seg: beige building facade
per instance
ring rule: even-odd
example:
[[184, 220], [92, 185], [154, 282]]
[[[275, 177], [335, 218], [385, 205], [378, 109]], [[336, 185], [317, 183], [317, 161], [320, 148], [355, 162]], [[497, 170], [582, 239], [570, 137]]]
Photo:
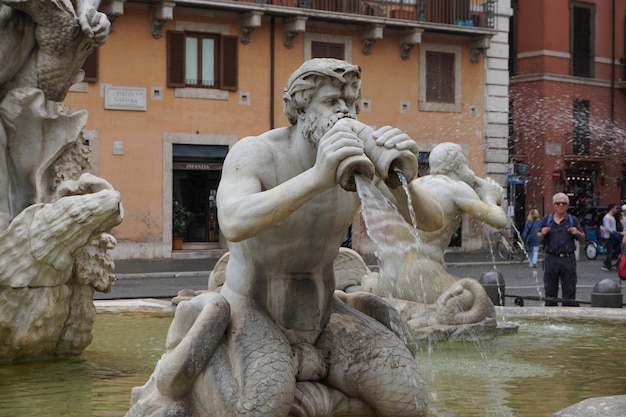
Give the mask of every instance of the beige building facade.
[[[508, 34], [511, 11], [509, 0], [409, 1], [212, 1], [104, 1], [101, 8], [114, 21], [108, 42], [85, 64], [86, 80], [74, 86], [65, 101], [70, 107], [89, 111], [88, 129], [84, 134], [91, 150], [93, 170], [121, 192], [126, 219], [113, 231], [118, 243], [113, 255], [119, 259], [143, 259], [216, 256], [228, 249], [220, 233], [214, 199], [225, 154], [239, 139], [289, 124], [282, 112], [283, 87], [290, 74], [308, 58], [328, 56], [345, 59], [362, 67], [363, 95], [359, 120], [375, 127], [394, 125], [409, 134], [419, 145], [421, 162], [427, 162], [428, 153], [438, 142], [453, 141], [462, 145], [476, 174], [491, 177], [506, 185], [508, 156]], [[172, 251], [172, 204], [175, 199], [195, 214], [181, 251]], [[466, 218], [453, 250], [479, 250], [487, 245], [481, 225]], [[352, 247], [364, 254], [374, 251], [359, 217], [352, 226]]]

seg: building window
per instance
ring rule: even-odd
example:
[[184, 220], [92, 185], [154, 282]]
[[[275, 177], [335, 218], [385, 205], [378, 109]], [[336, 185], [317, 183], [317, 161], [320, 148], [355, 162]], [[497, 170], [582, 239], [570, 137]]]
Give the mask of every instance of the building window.
[[99, 66], [99, 48], [96, 48], [85, 60], [82, 66], [82, 70], [84, 71], [84, 77], [83, 81], [87, 82], [92, 83], [98, 82], [98, 78], [99, 76], [98, 72]]
[[167, 79], [169, 87], [183, 87], [212, 88], [231, 91], [237, 91], [238, 72], [237, 51], [238, 37], [221, 34], [184, 31], [169, 31], [167, 39], [168, 57]]
[[594, 26], [595, 10], [594, 5], [586, 3], [581, 3], [573, 2], [570, 9], [571, 13], [570, 25], [571, 29], [571, 72], [573, 76], [590, 77], [594, 77]]
[[321, 33], [304, 33], [304, 61], [314, 58], [321, 58], [325, 57], [330, 58], [335, 58], [344, 60], [348, 62], [352, 62], [352, 37], [347, 36], [323, 34]]
[[311, 42], [311, 58], [333, 58], [341, 60], [344, 60], [344, 45], [342, 44], [323, 42]]
[[512, 10], [513, 8], [513, 14], [509, 20], [510, 24], [509, 36], [509, 56], [508, 60], [509, 66], [509, 74], [512, 76], [517, 75], [517, 64], [518, 42], [518, 19], [519, 5], [518, 0], [512, 0], [511, 5]]
[[420, 77], [419, 110], [424, 111], [455, 112], [460, 112], [461, 108], [460, 101], [461, 65], [460, 60], [461, 52], [461, 48], [457, 46], [447, 45], [436, 45], [422, 44], [420, 50]]
[[573, 105], [573, 154], [578, 155], [589, 155], [590, 151], [590, 102], [586, 100], [575, 99]]
[[454, 61], [455, 57], [453, 53], [426, 51], [426, 100], [430, 102], [449, 103], [454, 103]]

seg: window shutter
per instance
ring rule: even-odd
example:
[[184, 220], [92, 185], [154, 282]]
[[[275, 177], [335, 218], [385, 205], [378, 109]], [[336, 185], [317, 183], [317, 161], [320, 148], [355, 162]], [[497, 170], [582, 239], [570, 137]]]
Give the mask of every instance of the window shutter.
[[446, 102], [453, 103], [455, 99], [455, 73], [454, 69], [455, 61], [455, 55], [453, 54], [446, 53], [441, 55], [441, 101]]
[[311, 58], [327, 58], [344, 59], [344, 45], [342, 44], [331, 43], [317, 42], [312, 42], [311, 47]]
[[572, 65], [572, 75], [577, 76], [588, 77], [592, 77], [592, 69], [593, 61], [591, 45], [592, 41], [591, 24], [591, 9], [587, 7], [574, 7], [572, 21], [573, 32], [572, 34], [573, 38]]
[[186, 83], [185, 76], [185, 36], [183, 31], [167, 31], [167, 83], [168, 87], [185, 87]]
[[325, 45], [322, 44], [317, 42], [312, 42], [311, 45], [311, 57], [314, 58], [321, 58], [326, 57], [326, 50]]
[[434, 52], [426, 51], [426, 101], [431, 102], [438, 100], [439, 92], [438, 80], [439, 74], [439, 65], [438, 54]]
[[220, 81], [220, 89], [232, 91], [236, 91], [238, 87], [238, 37], [236, 36], [223, 35], [221, 38], [221, 45], [220, 49], [221, 55], [220, 60], [221, 66], [220, 70], [221, 74]]
[[87, 82], [94, 83], [98, 81], [99, 56], [98, 54], [99, 48], [96, 48], [85, 60], [81, 68], [85, 71], [84, 81]]
[[455, 99], [455, 55], [452, 53], [434, 52], [428, 51], [426, 54], [426, 101], [433, 102], [454, 103]]

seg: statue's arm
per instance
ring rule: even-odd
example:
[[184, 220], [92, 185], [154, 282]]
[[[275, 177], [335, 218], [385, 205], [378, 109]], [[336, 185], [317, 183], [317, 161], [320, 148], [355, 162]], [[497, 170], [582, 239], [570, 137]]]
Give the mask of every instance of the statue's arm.
[[475, 194], [472, 198], [460, 193], [456, 195], [456, 204], [462, 211], [483, 222], [497, 229], [503, 229], [507, 224], [507, 219], [505, 210], [499, 205], [495, 203], [486, 202], [482, 200]]
[[[441, 207], [436, 197], [431, 192], [417, 184], [415, 179], [409, 178], [410, 184], [408, 188], [409, 190], [417, 228], [426, 231], [433, 231], [439, 229], [443, 226], [443, 215]], [[416, 142], [403, 132], [396, 128], [389, 126], [385, 126], [372, 133], [372, 139], [376, 142], [377, 146], [383, 146], [389, 149], [393, 148], [399, 151], [408, 151], [417, 155], [418, 149]], [[386, 197], [395, 204], [398, 210], [407, 222], [412, 223], [409, 207], [408, 197], [404, 187], [399, 186], [394, 188], [387, 187], [382, 181], [378, 181], [377, 186]]]
[[97, 11], [100, 4], [100, 0], [74, 0], [76, 7], [76, 12], [80, 26], [84, 34], [98, 44], [102, 44], [105, 42], [109, 32], [110, 27], [110, 23], [106, 15]]
[[491, 205], [496, 205], [500, 206], [504, 198], [504, 191], [502, 187], [497, 182], [492, 179], [488, 177], [483, 179], [476, 176], [475, 181], [474, 189], [481, 200]]
[[332, 127], [320, 142], [314, 166], [280, 183], [281, 170], [285, 176], [286, 169], [277, 165], [282, 164], [298, 165], [301, 161], [285, 161], [285, 154], [272, 151], [272, 147], [292, 146], [287, 140], [271, 143], [267, 136], [243, 139], [232, 148], [225, 161], [217, 196], [218, 216], [221, 230], [227, 239], [234, 242], [247, 239], [272, 228], [320, 193], [336, 186], [336, 173], [339, 162], [355, 154], [362, 154], [363, 150], [357, 138], [351, 131], [346, 135], [346, 129]]
[[267, 175], [271, 175], [275, 169], [272, 155], [259, 138], [245, 138], [238, 142], [230, 151], [223, 165], [222, 174], [217, 194], [218, 218], [221, 230], [227, 240], [236, 242], [252, 237], [274, 226], [298, 208], [311, 188], [309, 175], [301, 175], [275, 187], [266, 190], [262, 179]]

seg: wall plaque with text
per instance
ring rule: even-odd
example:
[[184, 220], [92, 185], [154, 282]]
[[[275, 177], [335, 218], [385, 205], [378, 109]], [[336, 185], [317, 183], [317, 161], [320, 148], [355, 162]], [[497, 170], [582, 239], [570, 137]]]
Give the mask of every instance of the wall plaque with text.
[[145, 111], [147, 110], [147, 95], [146, 88], [112, 86], [111, 86], [106, 86], [105, 91], [105, 109], [116, 110]]

